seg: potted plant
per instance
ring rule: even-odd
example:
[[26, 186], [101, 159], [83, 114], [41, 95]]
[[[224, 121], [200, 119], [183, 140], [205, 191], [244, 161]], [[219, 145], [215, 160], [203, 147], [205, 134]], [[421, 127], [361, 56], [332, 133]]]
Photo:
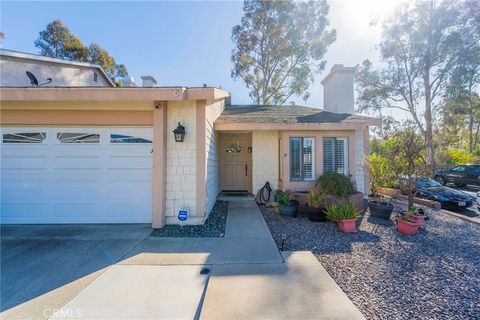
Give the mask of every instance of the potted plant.
[[396, 219], [396, 225], [397, 229], [401, 234], [408, 235], [415, 235], [419, 229], [421, 225], [420, 223], [415, 221], [412, 217], [413, 215], [414, 214], [408, 211], [407, 212], [403, 212], [398, 215]]
[[370, 184], [372, 193], [369, 199], [368, 204], [370, 216], [389, 220], [392, 212], [393, 212], [394, 206], [392, 202], [392, 198], [388, 198], [379, 193], [378, 189], [382, 186], [386, 186], [393, 177], [393, 170], [387, 157], [379, 154], [372, 154], [369, 159], [370, 177]]
[[409, 215], [409, 218], [413, 221], [420, 224], [420, 226], [422, 226], [425, 220], [425, 214], [423, 209], [417, 209], [412, 207], [408, 209], [408, 210], [405, 214]]
[[306, 206], [305, 207], [305, 211], [309, 220], [316, 222], [322, 222], [327, 220], [325, 212], [326, 202], [325, 194], [324, 190], [317, 186], [308, 193]]
[[339, 227], [343, 232], [347, 233], [351, 233], [355, 232], [356, 228], [356, 221], [360, 214], [360, 213], [354, 204], [343, 201], [339, 205], [335, 204], [327, 206], [326, 210], [326, 214], [327, 218], [338, 223]]
[[279, 205], [280, 213], [285, 216], [292, 217], [296, 217], [298, 208], [298, 202], [294, 201], [291, 200], [290, 197], [286, 195], [283, 191], [279, 190], [277, 190], [275, 194], [275, 197], [276, 201]]

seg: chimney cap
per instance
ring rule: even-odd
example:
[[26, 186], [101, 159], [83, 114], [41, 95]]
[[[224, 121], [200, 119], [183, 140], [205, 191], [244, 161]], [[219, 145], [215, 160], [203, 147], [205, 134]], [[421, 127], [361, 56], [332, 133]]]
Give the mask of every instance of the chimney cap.
[[141, 76], [141, 78], [144, 84], [145, 83], [151, 83], [155, 85], [157, 84], [157, 83], [156, 79], [153, 76], [147, 75], [143, 76]]
[[334, 64], [331, 68], [329, 73], [321, 82], [322, 85], [324, 85], [332, 78], [334, 74], [339, 73], [354, 73], [356, 69], [356, 67], [346, 67], [342, 64]]
[[132, 76], [128, 75], [127, 76], [122, 79], [121, 79], [123, 88], [124, 87], [136, 87], [136, 83], [134, 78]]

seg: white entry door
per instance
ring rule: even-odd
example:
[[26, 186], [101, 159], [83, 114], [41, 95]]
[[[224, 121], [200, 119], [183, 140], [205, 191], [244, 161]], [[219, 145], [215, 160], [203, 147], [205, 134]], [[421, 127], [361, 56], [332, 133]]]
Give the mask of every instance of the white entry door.
[[150, 223], [152, 219], [152, 128], [1, 128], [1, 223], [6, 224], [67, 223]]

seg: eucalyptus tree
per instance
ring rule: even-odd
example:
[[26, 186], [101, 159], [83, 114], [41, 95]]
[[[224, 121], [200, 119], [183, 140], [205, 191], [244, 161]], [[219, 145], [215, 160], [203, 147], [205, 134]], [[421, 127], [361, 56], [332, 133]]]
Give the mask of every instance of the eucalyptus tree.
[[439, 106], [452, 72], [459, 64], [461, 50], [475, 50], [468, 46], [478, 40], [478, 34], [470, 32], [471, 22], [475, 17], [466, 13], [467, 7], [465, 2], [450, 0], [437, 1], [433, 0], [418, 0], [412, 3], [406, 3], [399, 6], [382, 23], [382, 36], [379, 46], [384, 65], [376, 70], [369, 61], [364, 61], [357, 74], [357, 88], [359, 92], [358, 106], [360, 111], [371, 110], [381, 110], [385, 108], [394, 108], [408, 112], [424, 138], [427, 151], [427, 163], [432, 171], [435, 167], [435, 149], [433, 135], [434, 114]]
[[40, 32], [38, 38], [35, 42], [35, 46], [40, 49], [40, 55], [82, 62], [90, 62], [99, 65], [113, 81], [128, 75], [127, 68], [122, 64], [116, 64], [115, 59], [103, 48], [99, 44], [93, 43], [86, 47], [79, 38], [72, 34], [68, 27], [63, 24], [60, 20], [55, 20], [46, 26], [46, 29]]
[[309, 97], [308, 89], [313, 81], [315, 75], [323, 70], [326, 62], [324, 56], [329, 45], [335, 41], [336, 35], [335, 30], [329, 30], [327, 16], [329, 8], [325, 0], [317, 1], [295, 1], [289, 0], [279, 1], [244, 0], [243, 8], [244, 14], [239, 25], [235, 26], [232, 31], [232, 39], [235, 45], [231, 57], [234, 66], [231, 74], [234, 79], [242, 79], [249, 90], [249, 95], [255, 104], [285, 104], [291, 96], [300, 96], [306, 101]]

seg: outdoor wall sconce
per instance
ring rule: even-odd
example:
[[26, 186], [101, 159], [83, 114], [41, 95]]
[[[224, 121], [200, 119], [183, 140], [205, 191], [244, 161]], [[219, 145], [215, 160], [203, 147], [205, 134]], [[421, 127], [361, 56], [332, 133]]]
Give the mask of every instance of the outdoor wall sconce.
[[176, 143], [177, 142], [182, 142], [184, 141], [185, 133], [185, 127], [180, 124], [180, 122], [178, 122], [178, 125], [176, 129], [174, 130], [173, 131]]
[[247, 151], [249, 152], [247, 153], [252, 153], [252, 146], [248, 146]]

